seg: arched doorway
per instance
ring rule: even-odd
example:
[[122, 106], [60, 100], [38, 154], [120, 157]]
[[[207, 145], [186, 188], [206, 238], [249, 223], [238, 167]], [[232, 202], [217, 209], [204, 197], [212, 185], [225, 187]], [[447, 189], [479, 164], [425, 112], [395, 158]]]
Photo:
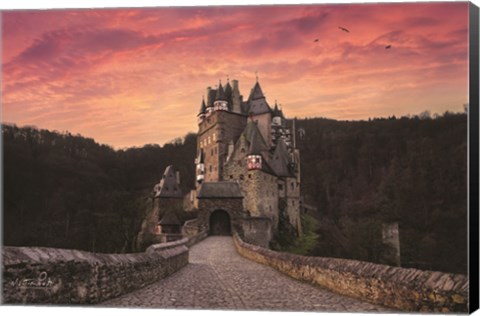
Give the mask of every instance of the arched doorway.
[[210, 235], [231, 235], [231, 228], [230, 217], [228, 213], [226, 211], [222, 210], [215, 210], [210, 216], [209, 225], [210, 223]]

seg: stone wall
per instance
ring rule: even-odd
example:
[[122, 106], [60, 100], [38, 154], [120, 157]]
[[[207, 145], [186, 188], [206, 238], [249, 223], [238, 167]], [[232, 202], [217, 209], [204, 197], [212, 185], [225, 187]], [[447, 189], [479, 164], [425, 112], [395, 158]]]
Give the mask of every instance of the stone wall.
[[231, 222], [232, 227], [232, 231], [237, 231], [239, 226], [241, 226], [241, 221], [247, 216], [243, 211], [243, 205], [242, 198], [209, 198], [207, 199], [198, 199], [199, 211], [198, 222], [200, 227], [205, 228], [208, 232], [210, 228], [210, 224], [209, 222], [211, 213], [217, 210], [224, 210], [229, 214]]
[[267, 217], [254, 217], [252, 218], [244, 219], [242, 223], [242, 238], [247, 242], [251, 244], [256, 245], [267, 248], [269, 247], [269, 244], [272, 238], [272, 222], [271, 218]]
[[468, 300], [469, 282], [467, 276], [462, 275], [402, 268], [351, 260], [333, 258], [309, 257], [277, 252], [264, 248], [246, 243], [235, 234], [234, 241], [238, 252], [243, 256], [254, 261], [270, 266], [296, 279], [312, 283], [341, 294], [367, 301], [372, 303], [406, 311], [437, 312], [445, 313], [450, 312], [468, 312]]
[[216, 111], [201, 124], [200, 123], [197, 142], [197, 154], [201, 148], [204, 152], [205, 174], [205, 181], [221, 181], [223, 176], [223, 163], [226, 158], [228, 149], [228, 143], [231, 141], [236, 141], [246, 125], [246, 117], [240, 114], [224, 111]]
[[224, 178], [230, 181], [238, 181], [242, 192], [245, 197], [243, 201], [243, 208], [248, 211], [249, 215], [253, 217], [269, 217], [271, 218], [275, 228], [278, 226], [278, 188], [277, 177], [259, 170], [247, 170], [246, 165], [246, 155], [237, 150], [234, 157], [225, 167], [225, 171]]
[[199, 234], [192, 237], [169, 243], [152, 245], [143, 253], [119, 254], [105, 254], [63, 249], [35, 247], [3, 247], [2, 251], [3, 263], [3, 291], [2, 304], [94, 304], [135, 290], [157, 281], [173, 273], [188, 264], [188, 246], [202, 239], [203, 235]]

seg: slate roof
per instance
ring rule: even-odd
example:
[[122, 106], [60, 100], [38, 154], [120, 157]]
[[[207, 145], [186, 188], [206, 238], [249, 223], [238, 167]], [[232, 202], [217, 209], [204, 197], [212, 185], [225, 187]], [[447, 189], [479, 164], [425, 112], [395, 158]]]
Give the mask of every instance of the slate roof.
[[213, 89], [210, 89], [207, 98], [207, 107], [209, 107], [213, 106], [213, 102], [215, 101], [216, 93], [217, 95], [217, 90]]
[[197, 196], [199, 199], [206, 198], [243, 198], [240, 188], [239, 184], [236, 182], [221, 181], [223, 182], [204, 182], [201, 186]]
[[277, 104], [275, 102], [275, 106], [272, 112], [272, 117], [278, 117], [276, 116], [284, 118], [284, 116], [282, 110], [279, 109]]
[[206, 106], [205, 101], [206, 100], [202, 99], [201, 107], [200, 108], [199, 115], [202, 114], [204, 114], [206, 110]]
[[216, 92], [215, 100], [225, 100], [225, 96], [223, 88], [220, 82], [219, 85], [219, 86]]
[[289, 164], [291, 161], [286, 144], [281, 138], [277, 144], [270, 165], [273, 170], [277, 176], [284, 177], [292, 177], [294, 176], [293, 172], [289, 169]]
[[268, 147], [265, 142], [255, 123], [255, 127], [250, 136], [250, 138], [247, 138], [250, 144], [248, 152], [248, 154], [255, 155], [260, 155], [263, 151], [268, 151]]
[[249, 100], [257, 100], [255, 99], [265, 98], [265, 97], [259, 83], [257, 81], [253, 88], [249, 97]]
[[155, 195], [155, 197], [166, 197], [181, 198], [182, 194], [181, 190], [177, 182], [175, 171], [172, 165], [168, 165], [166, 169], [159, 184], [158, 192]]
[[252, 89], [247, 102], [247, 106], [246, 110], [247, 114], [259, 114], [268, 113], [272, 111], [270, 107], [267, 102], [259, 83], [257, 81], [255, 85]]
[[256, 122], [249, 121], [245, 127], [244, 131], [242, 133], [249, 145], [247, 154], [260, 154], [265, 151], [268, 151], [269, 148], [260, 131]]
[[230, 101], [230, 99], [232, 95], [232, 88], [229, 82], [227, 82], [227, 83], [224, 90], [225, 98]]

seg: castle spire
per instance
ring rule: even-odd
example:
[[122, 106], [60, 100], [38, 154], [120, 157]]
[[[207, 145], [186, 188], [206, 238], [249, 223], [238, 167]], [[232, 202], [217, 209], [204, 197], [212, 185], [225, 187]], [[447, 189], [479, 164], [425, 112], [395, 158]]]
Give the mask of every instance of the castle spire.
[[202, 97], [202, 101], [199, 113], [198, 115], [204, 114], [206, 110], [206, 106], [204, 94]]
[[225, 98], [224, 94], [224, 90], [221, 83], [221, 81], [220, 79], [217, 91], [215, 100], [223, 100]]

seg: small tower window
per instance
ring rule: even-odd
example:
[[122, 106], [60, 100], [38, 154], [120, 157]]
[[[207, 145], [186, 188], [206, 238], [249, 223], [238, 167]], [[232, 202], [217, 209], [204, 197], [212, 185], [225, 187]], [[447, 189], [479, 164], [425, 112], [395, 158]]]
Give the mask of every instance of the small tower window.
[[239, 177], [242, 182], [244, 180], [244, 176], [242, 173]]

